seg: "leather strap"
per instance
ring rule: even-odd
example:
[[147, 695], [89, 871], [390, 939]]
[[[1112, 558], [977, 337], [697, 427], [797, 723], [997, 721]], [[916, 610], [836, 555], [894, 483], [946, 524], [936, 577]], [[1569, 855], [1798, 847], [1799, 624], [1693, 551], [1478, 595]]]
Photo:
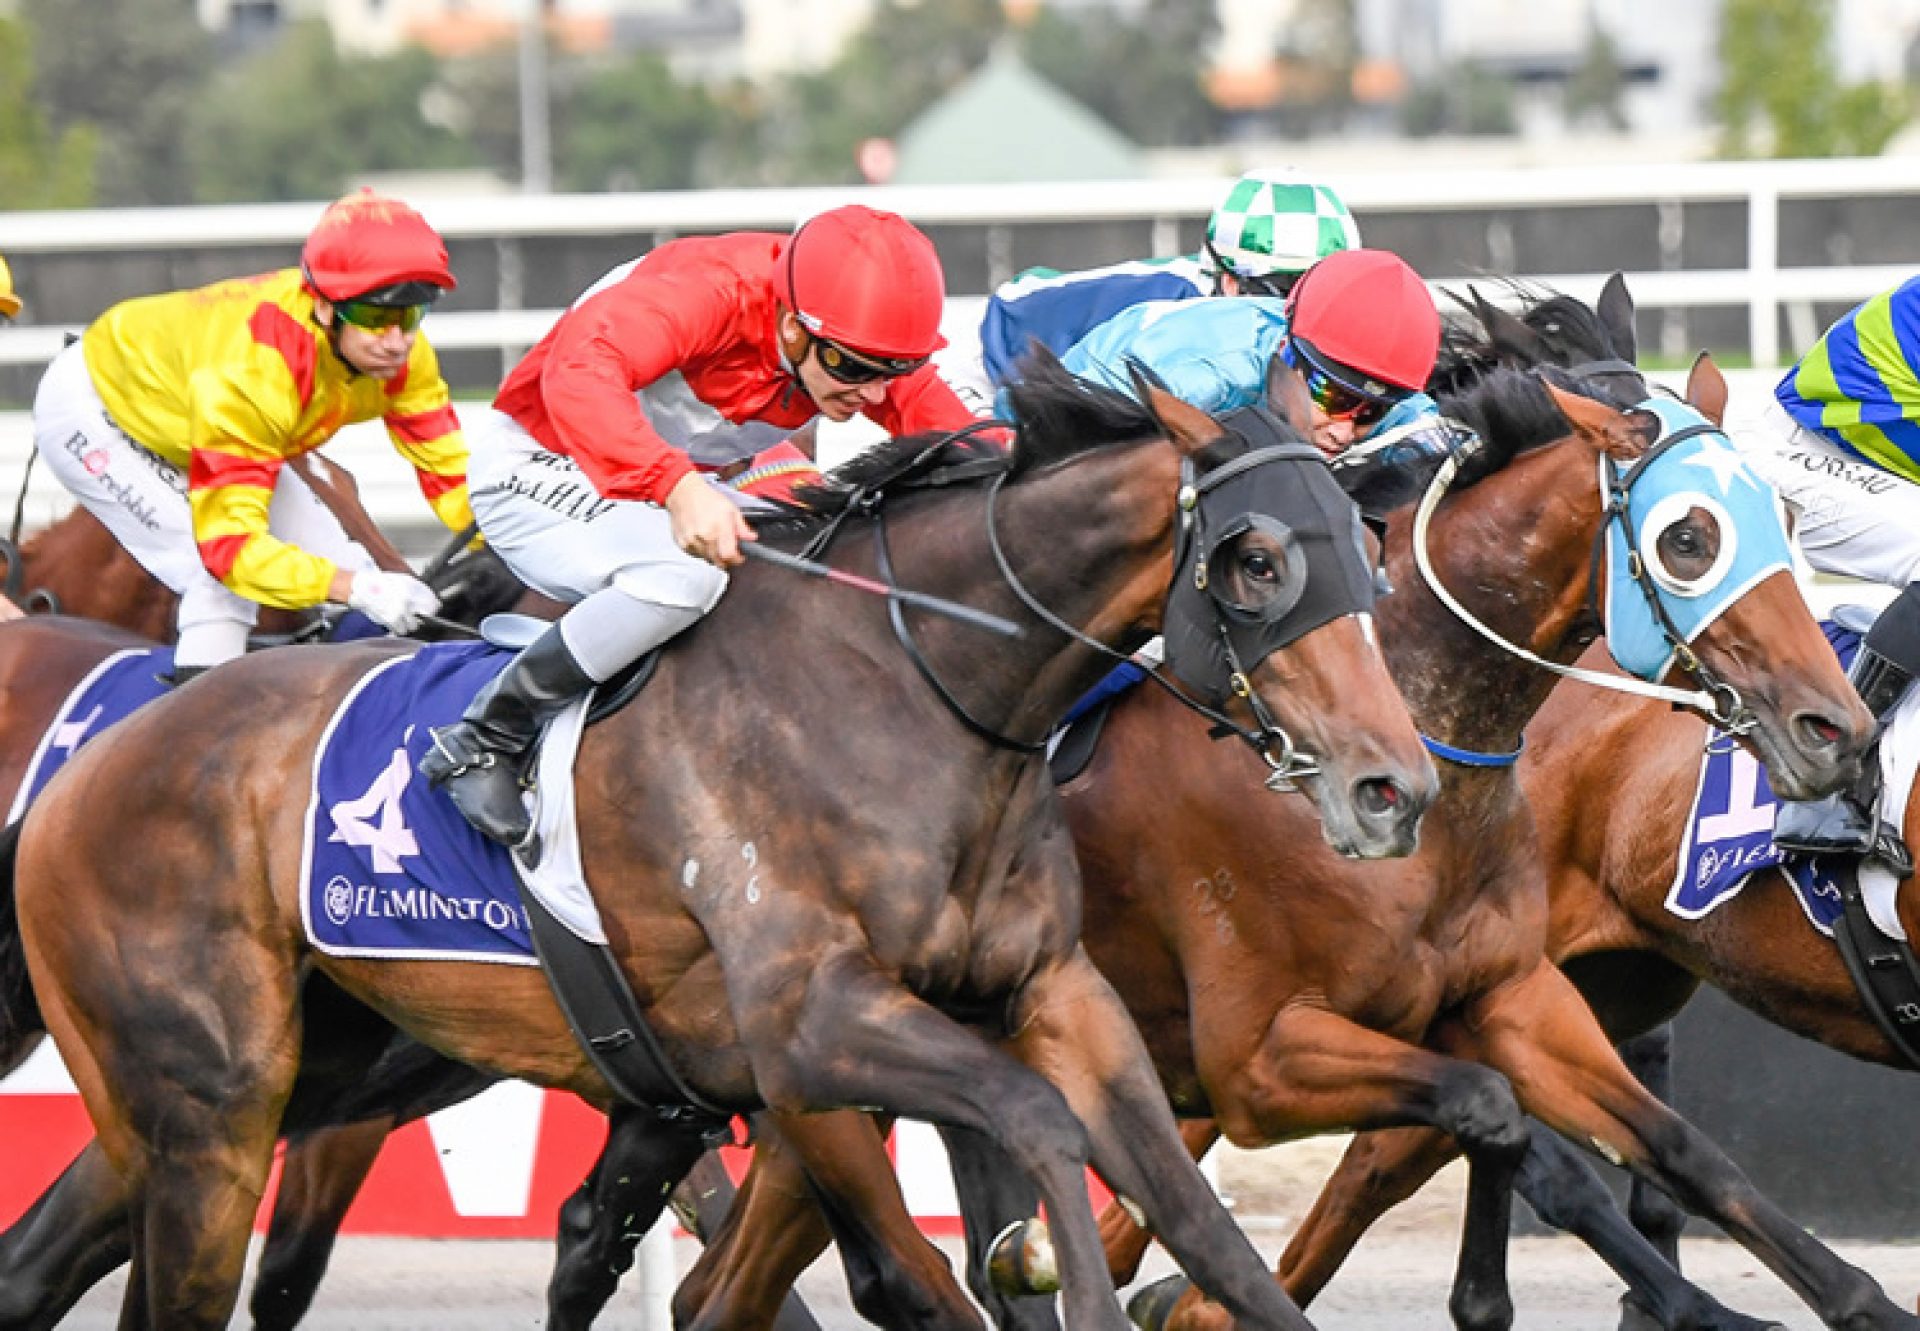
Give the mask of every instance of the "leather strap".
[[1834, 938], [1865, 1007], [1884, 1035], [1910, 1065], [1920, 1070], [1920, 966], [1908, 942], [1885, 935], [1867, 912], [1858, 882], [1856, 864], [1848, 863], [1835, 876], [1842, 891], [1843, 914], [1835, 923]]
[[651, 1109], [662, 1120], [701, 1131], [713, 1145], [730, 1142], [732, 1113], [703, 1099], [675, 1073], [646, 1022], [623, 975], [606, 947], [584, 941], [563, 924], [520, 882], [520, 898], [527, 913], [535, 950], [560, 1008], [587, 1055], [621, 1099]]

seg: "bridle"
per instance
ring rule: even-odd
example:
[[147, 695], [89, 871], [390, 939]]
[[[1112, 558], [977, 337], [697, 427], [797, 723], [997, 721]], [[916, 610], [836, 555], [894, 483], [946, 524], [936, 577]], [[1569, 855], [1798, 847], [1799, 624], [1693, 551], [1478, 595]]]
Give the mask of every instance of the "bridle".
[[1416, 566], [1438, 600], [1458, 619], [1500, 649], [1558, 675], [1609, 690], [1662, 700], [1700, 713], [1721, 730], [1738, 737], [1755, 729], [1759, 720], [1736, 689], [1709, 668], [1674, 625], [1661, 592], [1635, 546], [1631, 490], [1655, 461], [1684, 440], [1720, 431], [1705, 422], [1666, 432], [1622, 473], [1610, 455], [1601, 454], [1599, 481], [1604, 518], [1598, 530], [1589, 567], [1588, 604], [1598, 606], [1607, 537], [1616, 524], [1626, 538], [1628, 575], [1646, 598], [1650, 611], [1672, 651], [1672, 661], [1700, 687], [1692, 692], [1642, 679], [1597, 672], [1552, 661], [1511, 642], [1479, 620], [1447, 591], [1433, 566], [1428, 549], [1429, 520], [1458, 473], [1463, 459], [1481, 445], [1477, 439], [1450, 455], [1435, 474], [1416, 510], [1412, 538]]
[[[1248, 727], [1191, 693], [1161, 667], [1143, 667], [1145, 673], [1186, 707], [1208, 720], [1217, 736], [1234, 735], [1254, 750], [1270, 770], [1265, 784], [1278, 791], [1321, 771], [1317, 757], [1302, 751], [1254, 688], [1230, 630], [1224, 603], [1213, 597], [1219, 646], [1228, 666], [1224, 688], [1246, 701], [1255, 723]], [[1229, 482], [1277, 462], [1323, 461], [1310, 445], [1289, 443], [1258, 447], [1199, 476], [1191, 460], [1183, 459], [1175, 503], [1181, 515], [1175, 551], [1175, 573], [1168, 597], [1185, 577], [1206, 592], [1205, 554], [1213, 548], [1208, 538], [1216, 518], [1207, 501]], [[931, 470], [913, 482], [916, 488], [935, 488], [991, 476], [985, 495], [984, 520], [989, 545], [1001, 578], [1027, 610], [1052, 629], [1118, 664], [1133, 659], [1059, 617], [1028, 588], [1008, 557], [998, 525], [998, 500], [1011, 472], [1012, 458], [1000, 456], [965, 460]], [[1049, 735], [1028, 739], [1011, 736], [974, 715], [943, 681], [915, 640], [898, 599], [889, 598], [889, 619], [898, 642], [942, 703], [970, 732], [999, 748], [1033, 756], [1046, 751]], [[846, 516], [857, 511], [874, 518], [876, 571], [882, 583], [896, 585], [887, 539], [881, 481], [851, 495], [844, 510], [806, 547], [806, 557], [817, 558], [828, 548]], [[908, 475], [953, 443], [984, 430], [1009, 428], [1005, 421], [982, 421], [936, 440], [897, 474]]]

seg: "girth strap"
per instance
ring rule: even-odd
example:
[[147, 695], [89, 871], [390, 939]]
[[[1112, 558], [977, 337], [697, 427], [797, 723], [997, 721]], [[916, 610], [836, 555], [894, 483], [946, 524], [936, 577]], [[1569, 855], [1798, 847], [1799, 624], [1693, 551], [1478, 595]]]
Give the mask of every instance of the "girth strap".
[[703, 1099], [674, 1072], [640, 1011], [631, 990], [606, 946], [586, 942], [556, 919], [522, 881], [519, 895], [529, 918], [534, 948], [559, 1006], [587, 1056], [621, 1099], [650, 1109], [663, 1121], [700, 1131], [715, 1145], [731, 1140], [731, 1113]]
[[1910, 1066], [1920, 1070], [1920, 966], [1908, 941], [1885, 935], [1867, 912], [1858, 882], [1857, 864], [1848, 864], [1836, 875], [1842, 892], [1843, 912], [1834, 924], [1834, 938], [1863, 1003], [1876, 1025]]

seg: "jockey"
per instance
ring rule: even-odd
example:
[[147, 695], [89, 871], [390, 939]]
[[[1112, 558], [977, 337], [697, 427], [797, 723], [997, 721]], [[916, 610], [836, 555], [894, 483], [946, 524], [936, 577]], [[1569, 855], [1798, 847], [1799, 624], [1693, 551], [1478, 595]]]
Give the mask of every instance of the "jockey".
[[326, 443], [343, 424], [383, 418], [394, 447], [415, 467], [424, 497], [447, 527], [469, 526], [465, 445], [433, 349], [416, 330], [436, 298], [455, 286], [443, 240], [416, 210], [364, 190], [329, 206], [304, 244], [299, 267], [123, 302], [108, 309], [45, 372], [34, 403], [35, 447], [60, 480], [153, 576], [180, 595], [175, 681], [242, 654], [260, 604], [296, 610], [330, 600], [348, 605], [395, 632], [409, 632], [439, 605], [433, 591], [407, 574], [382, 571], [285, 463]]
[[1429, 289], [1404, 261], [1388, 251], [1354, 249], [1337, 252], [1316, 264], [1293, 285], [1287, 299], [1268, 296], [1149, 302], [1129, 307], [1073, 345], [1062, 361], [1072, 372], [1123, 391], [1131, 391], [1130, 364], [1136, 362], [1153, 372], [1173, 395], [1216, 415], [1263, 401], [1268, 363], [1277, 354], [1302, 374], [1313, 405], [1312, 442], [1332, 459], [1362, 440], [1438, 414], [1423, 388], [1433, 369], [1440, 338], [1440, 320]]
[[[1418, 462], [1444, 455], [1452, 439], [1423, 386], [1432, 374], [1441, 336], [1440, 318], [1428, 288], [1404, 261], [1386, 251], [1354, 249], [1328, 255], [1294, 284], [1287, 299], [1265, 296], [1145, 302], [1126, 309], [1075, 344], [1062, 360], [1066, 368], [1085, 378], [1131, 394], [1133, 367], [1147, 371], [1176, 396], [1216, 416], [1265, 401], [1268, 368], [1275, 355], [1302, 373], [1311, 403], [1310, 440], [1324, 453], [1341, 484], [1366, 512], [1397, 507], [1423, 478]], [[1066, 723], [1142, 679], [1144, 665], [1126, 661], [1074, 705]], [[1136, 656], [1139, 663], [1158, 664], [1158, 639]]]
[[975, 419], [928, 361], [943, 340], [944, 276], [931, 241], [899, 215], [851, 205], [821, 213], [789, 235], [746, 233], [673, 241], [609, 273], [582, 295], [510, 375], [474, 434], [474, 507], [487, 542], [530, 587], [573, 606], [478, 695], [460, 722], [440, 729], [420, 768], [483, 834], [509, 845], [524, 843], [529, 830], [521, 768], [544, 719], [689, 626], [714, 607], [753, 532], [733, 499], [699, 469], [732, 465], [819, 415], [840, 422], [862, 413], [893, 433], [959, 429]]
[[1239, 179], [1210, 217], [1201, 251], [1196, 255], [1128, 262], [1069, 274], [1035, 268], [1002, 285], [990, 298], [980, 329], [984, 372], [994, 387], [1003, 387], [1034, 340], [1060, 355], [1122, 310], [1144, 301], [1181, 300], [1210, 295], [1286, 296], [1299, 275], [1323, 256], [1359, 246], [1358, 231], [1344, 203], [1330, 187], [1298, 173], [1285, 169], [1252, 171]]
[[[1752, 450], [1755, 466], [1779, 492], [1795, 516], [1797, 540], [1813, 569], [1902, 588], [1869, 630], [1850, 672], [1864, 703], [1884, 722], [1920, 671], [1920, 349], [1920, 277], [1860, 304], [1836, 322], [1778, 384], [1765, 416], [1765, 446]], [[1816, 802], [1780, 802], [1774, 842], [1789, 851], [1876, 853], [1903, 878], [1913, 865], [1897, 829], [1878, 819], [1880, 764], [1870, 756], [1857, 787]]]

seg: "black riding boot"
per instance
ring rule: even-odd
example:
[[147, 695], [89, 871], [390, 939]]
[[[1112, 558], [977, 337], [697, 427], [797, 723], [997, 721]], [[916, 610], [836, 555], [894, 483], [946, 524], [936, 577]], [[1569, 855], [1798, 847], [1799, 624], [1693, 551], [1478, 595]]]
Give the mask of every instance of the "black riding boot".
[[476, 829], [496, 841], [511, 847], [525, 843], [532, 827], [523, 796], [525, 760], [543, 722], [596, 683], [574, 659], [555, 624], [528, 646], [477, 695], [458, 723], [433, 729], [433, 746], [420, 761], [419, 772], [435, 785], [444, 785], [457, 808]]
[[[1794, 853], [1875, 855], [1901, 878], [1913, 873], [1913, 861], [1897, 827], [1880, 822], [1877, 810], [1881, 789], [1877, 742], [1868, 750], [1859, 779], [1849, 788], [1816, 801], [1779, 801], [1773, 836], [1775, 845]], [[1911, 586], [1885, 610], [1862, 644], [1848, 675], [1874, 718], [1883, 723], [1905, 696], [1915, 676], [1913, 670], [1900, 662], [1920, 659], [1920, 587]]]

